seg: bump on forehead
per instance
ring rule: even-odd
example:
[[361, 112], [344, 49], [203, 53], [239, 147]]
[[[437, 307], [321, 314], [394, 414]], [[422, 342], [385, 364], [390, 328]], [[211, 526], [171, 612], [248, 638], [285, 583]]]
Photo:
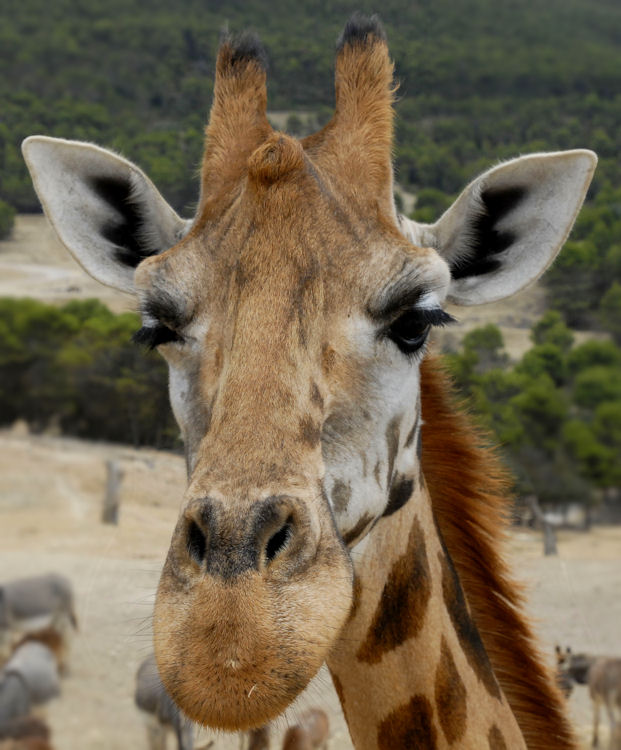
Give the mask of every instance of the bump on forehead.
[[275, 133], [251, 155], [248, 163], [250, 179], [259, 184], [270, 185], [302, 171], [305, 165], [305, 159], [302, 146], [297, 140], [282, 133]]

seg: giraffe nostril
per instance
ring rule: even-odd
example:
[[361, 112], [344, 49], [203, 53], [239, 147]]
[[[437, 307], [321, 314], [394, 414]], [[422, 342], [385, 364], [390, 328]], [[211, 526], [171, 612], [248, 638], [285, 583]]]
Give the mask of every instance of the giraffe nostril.
[[268, 540], [265, 549], [265, 559], [268, 564], [274, 560], [280, 552], [284, 551], [293, 532], [293, 517], [289, 516], [281, 528], [272, 535]]
[[189, 554], [198, 564], [202, 564], [205, 560], [206, 554], [206, 548], [207, 544], [205, 535], [196, 522], [191, 521], [188, 528], [187, 537], [187, 549]]

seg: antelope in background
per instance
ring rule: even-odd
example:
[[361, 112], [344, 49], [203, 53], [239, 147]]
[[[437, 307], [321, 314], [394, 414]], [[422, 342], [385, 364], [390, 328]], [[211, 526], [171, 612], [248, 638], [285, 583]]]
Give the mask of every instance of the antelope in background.
[[609, 750], [621, 750], [621, 658], [599, 657], [582, 653], [574, 655], [569, 647], [563, 652], [560, 647], [556, 645], [557, 663], [559, 667], [559, 672], [565, 680], [588, 686], [593, 709], [593, 726], [592, 747], [599, 747], [599, 730], [600, 712], [602, 705], [606, 708], [610, 725], [610, 735]]

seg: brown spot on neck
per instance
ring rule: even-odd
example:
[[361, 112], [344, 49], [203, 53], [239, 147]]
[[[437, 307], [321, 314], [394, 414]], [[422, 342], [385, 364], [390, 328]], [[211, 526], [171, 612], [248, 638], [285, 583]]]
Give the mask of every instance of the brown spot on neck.
[[379, 662], [384, 654], [393, 650], [409, 639], [416, 636], [422, 628], [431, 594], [431, 577], [423, 529], [419, 521], [415, 518], [410, 531], [407, 548], [403, 555], [396, 560], [388, 576], [365, 640], [357, 652], [357, 659], [372, 664]]
[[399, 447], [399, 430], [400, 418], [396, 417], [389, 422], [386, 431], [387, 453], [387, 469], [386, 486], [390, 487], [392, 480], [393, 470], [395, 461]]
[[420, 415], [417, 415], [414, 423], [410, 431], [407, 436], [405, 443], [405, 447], [408, 448], [412, 445], [415, 435], [420, 422]]
[[502, 700], [502, 693], [492, 669], [491, 663], [477, 628], [470, 615], [461, 584], [446, 547], [444, 552], [439, 552], [438, 556], [442, 570], [442, 588], [445, 605], [456, 632], [461, 646], [471, 667], [478, 679], [482, 682], [489, 693], [498, 700]]
[[412, 495], [414, 487], [414, 480], [397, 474], [390, 488], [389, 497], [387, 504], [381, 517], [387, 517], [396, 512], [408, 502]]
[[415, 748], [419, 750], [434, 750], [437, 746], [437, 733], [433, 723], [433, 709], [430, 702], [425, 696], [419, 695], [413, 697], [410, 701], [392, 712], [380, 723], [378, 730], [378, 750], [404, 750], [408, 748]]
[[363, 532], [373, 520], [373, 516], [369, 514], [364, 514], [359, 520], [354, 527], [343, 534], [343, 540], [347, 546], [349, 546], [360, 537]]
[[490, 729], [488, 735], [489, 750], [508, 750], [507, 745], [500, 729], [494, 724]]
[[341, 513], [346, 510], [351, 498], [351, 488], [349, 484], [341, 481], [342, 480], [335, 480], [331, 495], [332, 503], [336, 513]]
[[352, 604], [351, 607], [349, 617], [350, 620], [354, 618], [358, 609], [360, 602], [362, 591], [362, 583], [358, 575], [354, 575], [353, 584]]
[[317, 423], [312, 418], [309, 414], [300, 420], [300, 437], [303, 443], [313, 448], [320, 442], [321, 431]]
[[323, 409], [324, 405], [324, 400], [318, 387], [317, 383], [313, 382], [311, 386], [310, 398], [312, 403], [320, 409]]
[[436, 669], [435, 684], [435, 699], [439, 722], [448, 743], [452, 745], [462, 737], [465, 731], [467, 715], [467, 702], [465, 686], [460, 676], [446, 640], [443, 635], [441, 645], [440, 660]]

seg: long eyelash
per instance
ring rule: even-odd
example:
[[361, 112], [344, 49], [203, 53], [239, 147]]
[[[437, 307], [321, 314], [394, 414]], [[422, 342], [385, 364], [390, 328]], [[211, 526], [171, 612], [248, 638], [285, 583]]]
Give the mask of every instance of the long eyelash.
[[181, 340], [181, 336], [173, 330], [161, 324], [154, 326], [144, 326], [132, 335], [132, 342], [144, 346], [151, 350], [162, 344]]
[[442, 327], [457, 322], [457, 319], [442, 309], [438, 308], [422, 308], [416, 311], [420, 317], [421, 322], [438, 327]]

